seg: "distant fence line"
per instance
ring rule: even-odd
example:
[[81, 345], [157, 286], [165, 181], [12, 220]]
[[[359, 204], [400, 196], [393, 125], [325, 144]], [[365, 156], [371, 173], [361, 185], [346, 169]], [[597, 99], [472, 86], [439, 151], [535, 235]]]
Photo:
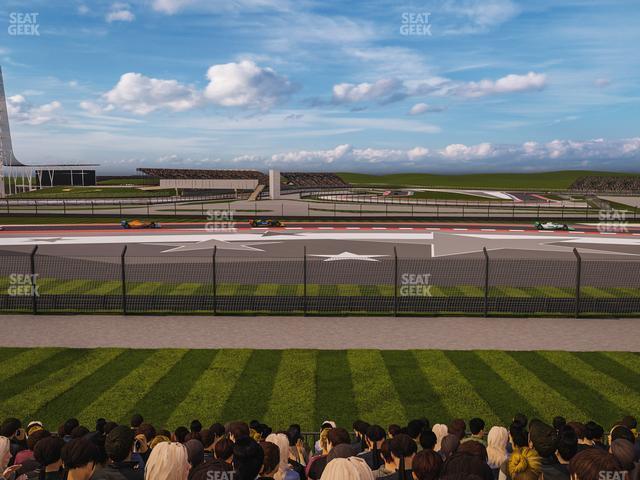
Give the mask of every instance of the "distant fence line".
[[480, 258], [408, 258], [391, 255], [371, 261], [344, 260], [327, 262], [323, 257], [305, 253], [299, 257], [259, 259], [221, 255], [215, 249], [210, 256], [190, 257], [144, 257], [128, 255], [126, 246], [119, 256], [85, 257], [62, 257], [39, 254], [36, 246], [30, 253], [5, 254], [0, 257], [0, 312], [67, 313], [161, 313], [238, 314], [363, 314], [396, 315], [457, 314], [486, 315], [502, 314], [513, 315], [558, 314], [575, 316], [591, 314], [606, 315], [640, 315], [640, 263], [626, 260], [584, 260], [576, 249], [573, 258], [561, 259], [492, 258], [487, 251]]

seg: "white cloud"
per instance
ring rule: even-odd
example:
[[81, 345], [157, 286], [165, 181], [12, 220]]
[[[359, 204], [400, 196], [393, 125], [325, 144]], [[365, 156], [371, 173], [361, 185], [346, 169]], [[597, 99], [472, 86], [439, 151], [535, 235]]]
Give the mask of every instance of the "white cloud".
[[264, 68], [257, 65], [252, 61], [248, 60], [237, 62], [211, 66], [206, 74], [210, 82], [205, 89], [204, 94], [205, 98], [217, 105], [228, 107], [255, 107], [266, 110], [284, 101], [295, 89], [292, 83], [285, 77], [278, 74], [270, 68]]
[[441, 13], [453, 16], [453, 25], [443, 31], [444, 34], [469, 34], [485, 32], [498, 26], [510, 20], [519, 14], [520, 10], [518, 6], [511, 0], [463, 0], [455, 2], [449, 1], [444, 3]]
[[191, 86], [182, 84], [175, 80], [166, 80], [147, 77], [139, 73], [130, 72], [123, 74], [114, 88], [103, 95], [106, 102], [127, 111], [140, 115], [145, 115], [161, 108], [165, 108], [175, 111], [184, 111], [192, 108], [199, 103], [200, 97], [197, 91]]
[[440, 150], [439, 153], [442, 157], [449, 159], [464, 160], [470, 160], [476, 158], [487, 158], [494, 155], [496, 153], [496, 149], [489, 143], [485, 142], [477, 145], [469, 146], [462, 144], [451, 144]]
[[55, 101], [37, 106], [32, 105], [23, 95], [15, 95], [7, 98], [7, 107], [10, 121], [16, 121], [19, 123], [25, 123], [31, 125], [39, 125], [57, 120], [58, 118], [58, 111], [63, 107], [59, 101]]
[[427, 103], [418, 103], [413, 105], [407, 114], [415, 116], [423, 114], [429, 112], [440, 112], [444, 110], [442, 107], [438, 107], [426, 104]]
[[607, 87], [611, 84], [611, 80], [607, 78], [598, 78], [594, 81], [594, 85], [599, 88], [602, 88]]
[[338, 84], [333, 86], [333, 101], [336, 103], [353, 103], [357, 102], [387, 99], [393, 95], [398, 93], [402, 88], [402, 83], [395, 79], [381, 79], [373, 83], [361, 83], [359, 84], [345, 83]]
[[241, 10], [261, 10], [265, 9], [284, 10], [291, 8], [291, 4], [290, 0], [235, 0], [228, 2], [223, 2], [208, 0], [152, 0], [151, 5], [154, 10], [168, 15], [173, 15], [181, 11], [189, 9], [200, 11]]
[[135, 16], [131, 11], [129, 5], [125, 3], [119, 3], [119, 2], [111, 5], [110, 11], [106, 14], [106, 21], [110, 23], [118, 21], [125, 22], [131, 22], [135, 20]]
[[510, 74], [493, 81], [494, 80], [485, 79], [478, 82], [470, 82], [458, 86], [453, 90], [457, 95], [474, 98], [492, 94], [510, 93], [540, 90], [545, 88], [547, 81], [546, 75], [529, 71], [526, 75]]

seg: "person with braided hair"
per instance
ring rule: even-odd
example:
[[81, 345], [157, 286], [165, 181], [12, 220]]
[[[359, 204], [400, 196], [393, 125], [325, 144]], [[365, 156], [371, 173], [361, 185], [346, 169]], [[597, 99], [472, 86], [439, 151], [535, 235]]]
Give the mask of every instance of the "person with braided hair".
[[417, 444], [409, 435], [402, 433], [397, 435], [389, 441], [389, 448], [396, 467], [396, 472], [390, 476], [386, 477], [381, 477], [391, 480], [412, 480], [412, 461], [417, 452]]
[[515, 450], [509, 459], [508, 464], [508, 470], [512, 480], [538, 480], [542, 474], [541, 458], [535, 450], [531, 448], [527, 447]]

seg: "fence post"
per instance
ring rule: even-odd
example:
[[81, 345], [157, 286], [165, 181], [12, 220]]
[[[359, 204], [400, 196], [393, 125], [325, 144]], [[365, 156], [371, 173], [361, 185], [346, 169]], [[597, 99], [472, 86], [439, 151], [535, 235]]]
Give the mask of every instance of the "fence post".
[[119, 212], [121, 218], [122, 216], [122, 202], [119, 202]]
[[94, 208], [94, 203], [95, 202], [91, 201], [91, 213], [93, 217], [95, 215]]
[[573, 248], [573, 252], [576, 258], [576, 274], [575, 297], [575, 317], [578, 318], [580, 314], [581, 300], [581, 266], [582, 260], [577, 248]]
[[33, 314], [38, 314], [37, 295], [36, 275], [35, 262], [35, 256], [38, 249], [38, 244], [33, 249], [30, 256], [30, 264], [31, 282], [32, 304], [32, 308]]
[[303, 310], [304, 316], [307, 316], [308, 309], [307, 298], [307, 250], [305, 244], [303, 251]]
[[213, 305], [214, 315], [217, 315], [218, 311], [217, 298], [217, 264], [216, 260], [217, 254], [217, 246], [214, 247], [212, 258], [212, 274], [213, 296]]
[[66, 203], [64, 199], [63, 202], [63, 214], [66, 215]]
[[7, 198], [6, 203], [6, 207], [7, 215], [10, 215], [9, 201]]
[[486, 247], [483, 247], [483, 253], [485, 258], [484, 293], [484, 316], [487, 317], [488, 315], [488, 308], [489, 286], [489, 258], [488, 253]]
[[394, 316], [397, 317], [398, 315], [398, 262], [397, 249], [394, 245]]
[[127, 250], [127, 244], [123, 248], [121, 255], [121, 271], [122, 293], [122, 306], [123, 314], [128, 314], [127, 301], [126, 277], [125, 259]]

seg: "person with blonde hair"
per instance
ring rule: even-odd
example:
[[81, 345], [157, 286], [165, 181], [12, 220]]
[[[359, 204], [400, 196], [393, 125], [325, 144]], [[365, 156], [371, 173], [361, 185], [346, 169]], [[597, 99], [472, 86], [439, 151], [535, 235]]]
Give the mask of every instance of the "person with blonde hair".
[[436, 444], [433, 451], [439, 452], [441, 448], [441, 442], [444, 437], [448, 434], [448, 427], [443, 424], [435, 424], [432, 428], [433, 433], [436, 435]]
[[288, 437], [284, 433], [273, 434], [273, 433], [267, 436], [266, 441], [275, 444], [278, 448], [280, 453], [280, 457], [278, 469], [273, 478], [276, 480], [299, 480], [300, 478], [299, 474], [292, 469], [288, 462], [290, 450], [289, 441]]
[[337, 458], [328, 463], [321, 477], [321, 480], [372, 480], [375, 479], [371, 470], [364, 459], [353, 456], [348, 458]]
[[509, 441], [509, 432], [505, 427], [499, 426], [493, 426], [490, 430], [487, 437], [487, 448], [488, 464], [497, 478], [497, 472], [500, 468], [500, 467], [508, 457], [507, 449], [507, 445]]
[[542, 474], [541, 458], [535, 450], [531, 448], [526, 447], [515, 450], [508, 461], [508, 471], [512, 480], [538, 480]]
[[174, 442], [161, 442], [155, 446], [151, 452], [145, 468], [145, 472], [144, 476], [145, 480], [187, 480], [190, 468], [187, 451], [186, 447], [182, 444]]

